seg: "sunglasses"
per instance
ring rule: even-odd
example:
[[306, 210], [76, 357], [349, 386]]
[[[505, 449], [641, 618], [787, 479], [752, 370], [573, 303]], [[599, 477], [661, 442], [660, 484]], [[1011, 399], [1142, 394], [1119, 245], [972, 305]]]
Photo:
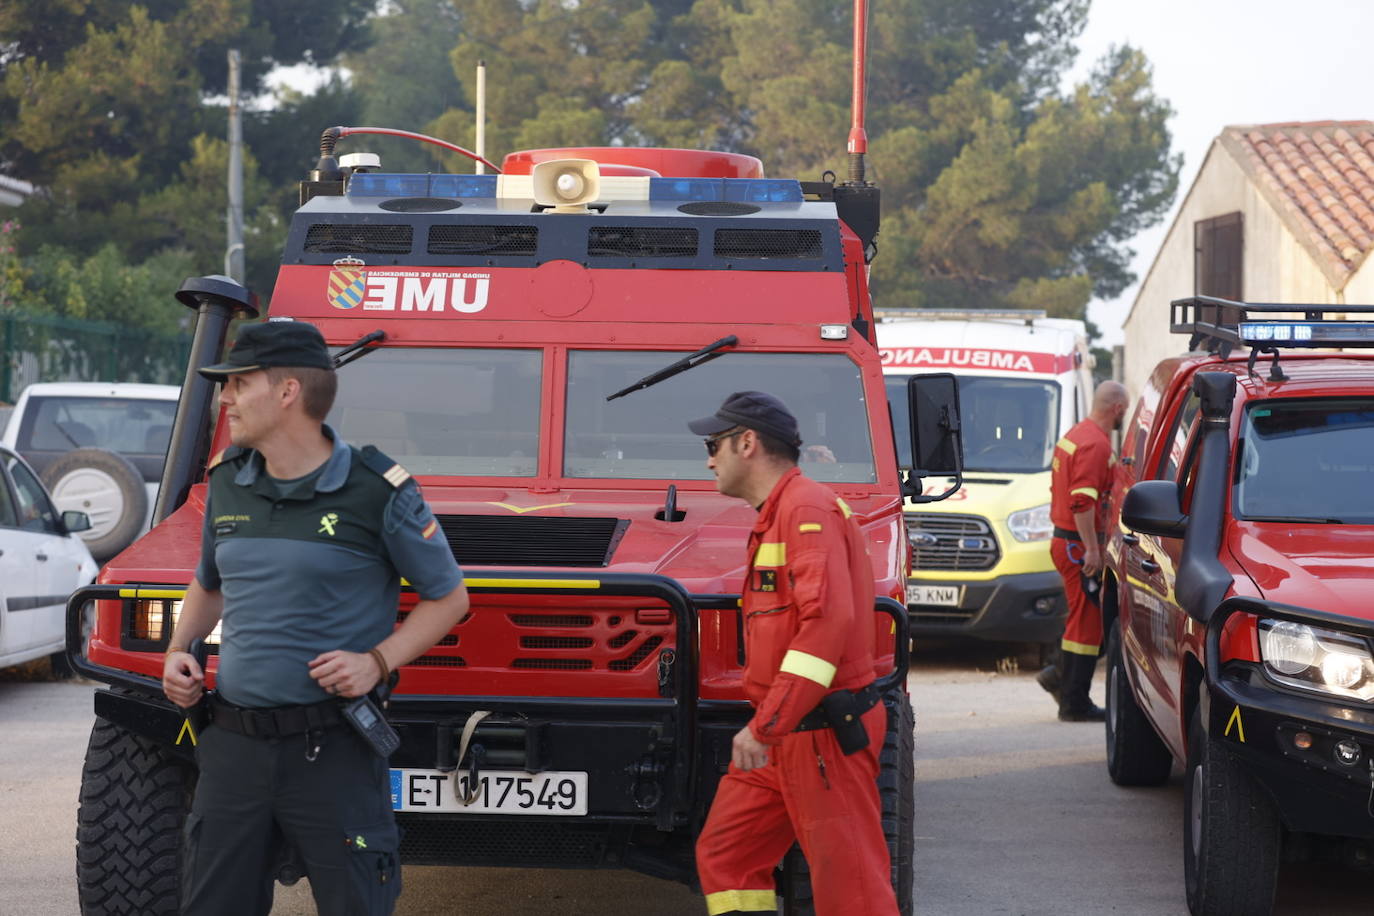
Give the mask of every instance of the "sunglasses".
[[727, 439], [740, 435], [748, 430], [741, 428], [704, 440], [704, 444], [709, 457], [714, 457], [717, 453], [720, 443]]

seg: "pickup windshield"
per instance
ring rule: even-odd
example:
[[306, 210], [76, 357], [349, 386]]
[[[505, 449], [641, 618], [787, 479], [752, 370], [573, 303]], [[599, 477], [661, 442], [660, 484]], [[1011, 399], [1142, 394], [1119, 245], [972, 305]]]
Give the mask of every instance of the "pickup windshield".
[[[960, 410], [963, 417], [964, 470], [983, 472], [1035, 472], [1048, 470], [1057, 436], [1060, 405], [1060, 387], [1051, 381], [987, 377], [957, 376]], [[885, 383], [891, 405], [901, 466], [908, 469], [911, 463], [907, 393], [907, 375], [888, 375]]]
[[1236, 516], [1247, 519], [1374, 524], [1374, 489], [1367, 484], [1374, 471], [1374, 398], [1326, 398], [1309, 400], [1269, 400], [1249, 407], [1243, 420], [1236, 491]]
[[860, 372], [851, 360], [840, 354], [790, 354], [728, 353], [701, 370], [677, 375], [608, 403], [606, 397], [660, 368], [674, 356], [660, 351], [574, 351], [569, 354], [564, 474], [568, 477], [642, 479], [711, 479], [701, 438], [689, 433], [687, 421], [712, 414], [731, 392], [759, 389], [780, 397], [797, 416], [804, 442], [801, 460], [806, 475], [824, 482], [871, 483], [876, 481], [868, 414]]

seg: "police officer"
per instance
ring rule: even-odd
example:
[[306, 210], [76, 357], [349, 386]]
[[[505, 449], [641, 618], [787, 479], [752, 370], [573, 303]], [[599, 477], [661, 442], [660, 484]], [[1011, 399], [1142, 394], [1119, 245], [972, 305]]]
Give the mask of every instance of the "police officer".
[[[415, 482], [406, 471], [371, 448], [354, 449], [323, 424], [337, 390], [333, 365], [320, 332], [307, 322], [276, 321], [243, 327], [225, 362], [200, 371], [223, 385], [220, 398], [233, 447], [212, 460], [199, 563], [164, 662], [163, 691], [178, 706], [193, 707], [203, 696], [204, 673], [187, 647], [222, 622], [217, 689], [210, 699], [211, 724], [200, 736], [196, 752], [200, 774], [186, 833], [182, 906], [185, 914], [267, 914], [271, 908], [274, 864], [280, 848], [298, 851], [320, 914], [390, 914], [401, 883], [386, 761], [341, 717], [341, 699], [363, 697], [449, 632], [467, 614], [468, 598], [458, 566]], [[399, 627], [395, 625], [401, 575], [421, 599]]]
[[1129, 401], [1125, 390], [1118, 382], [1105, 381], [1096, 388], [1089, 417], [1072, 427], [1056, 444], [1052, 461], [1051, 492], [1051, 521], [1054, 528], [1050, 554], [1064, 584], [1068, 609], [1058, 663], [1041, 671], [1036, 680], [1059, 700], [1058, 719], [1065, 721], [1102, 721], [1105, 712], [1090, 700], [1089, 690], [1100, 648], [1103, 628], [1098, 583], [1103, 566], [1098, 525], [1099, 506], [1106, 506], [1114, 460], [1109, 432], [1120, 428]]
[[873, 572], [862, 534], [845, 503], [829, 488], [802, 475], [797, 467], [801, 440], [796, 419], [777, 398], [757, 391], [733, 393], [712, 416], [688, 423], [694, 433], [707, 437], [708, 467], [715, 473], [719, 492], [744, 499], [760, 513], [748, 540], [748, 566], [742, 601], [746, 646], [745, 692], [755, 709], [752, 719], [733, 739], [731, 767], [722, 779], [696, 848], [697, 867], [709, 913], [775, 913], [774, 870], [795, 840], [808, 860], [817, 913], [824, 915], [884, 916], [897, 913], [876, 781], [887, 716], [875, 689]]

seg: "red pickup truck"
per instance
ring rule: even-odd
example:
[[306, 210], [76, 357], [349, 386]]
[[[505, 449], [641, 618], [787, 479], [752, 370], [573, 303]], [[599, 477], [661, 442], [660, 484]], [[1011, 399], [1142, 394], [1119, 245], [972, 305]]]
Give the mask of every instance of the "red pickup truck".
[[1374, 862], [1374, 547], [1374, 353], [1313, 351], [1374, 346], [1374, 323], [1328, 318], [1336, 313], [1374, 312], [1374, 307], [1245, 304], [1201, 297], [1172, 303], [1171, 331], [1191, 334], [1193, 354], [1161, 362], [1146, 384], [1124, 438], [1109, 511], [1103, 605], [1108, 669], [1106, 738], [1109, 775], [1119, 785], [1160, 785], [1168, 779], [1174, 758], [1185, 764], [1184, 856], [1187, 903], [1192, 914], [1266, 914], [1272, 909], [1280, 861], [1303, 849], [1330, 849], [1355, 864]]

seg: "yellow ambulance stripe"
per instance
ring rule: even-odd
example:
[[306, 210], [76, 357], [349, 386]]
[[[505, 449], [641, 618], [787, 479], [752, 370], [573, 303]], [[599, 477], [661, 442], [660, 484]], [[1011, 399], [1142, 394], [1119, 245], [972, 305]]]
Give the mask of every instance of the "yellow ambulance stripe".
[[823, 530], [821, 523], [802, 523], [799, 527], [800, 533], [819, 532]]
[[1076, 494], [1086, 494], [1092, 499], [1097, 499], [1099, 495], [1098, 491], [1094, 488], [1090, 487], [1082, 487], [1071, 490], [1071, 495]]
[[1100, 646], [1076, 642], [1066, 638], [1061, 641], [1061, 647], [1062, 651], [1083, 655], [1097, 656]]
[[837, 497], [836, 501], [844, 516], [844, 517], [848, 518], [852, 516], [852, 510], [842, 498]]
[[836, 666], [823, 659], [798, 650], [789, 650], [785, 656], [779, 670], [784, 673], [790, 673], [808, 679], [824, 687], [829, 687], [836, 673]]
[[1066, 437], [1060, 440], [1056, 443], [1056, 447], [1064, 450], [1067, 454], [1071, 455], [1075, 453], [1078, 445]]
[[786, 565], [786, 544], [782, 542], [775, 543], [760, 543], [754, 558], [754, 567], [781, 567]]
[[775, 890], [727, 890], [707, 894], [706, 899], [708, 916], [716, 916], [733, 911], [773, 911], [777, 906]]

